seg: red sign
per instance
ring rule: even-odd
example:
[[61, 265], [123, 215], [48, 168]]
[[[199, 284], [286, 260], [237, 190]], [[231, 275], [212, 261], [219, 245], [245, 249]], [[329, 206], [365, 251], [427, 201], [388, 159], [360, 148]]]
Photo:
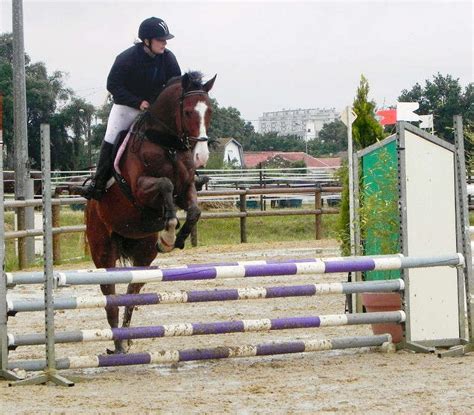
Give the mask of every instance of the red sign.
[[387, 110], [380, 110], [375, 113], [381, 118], [379, 121], [381, 125], [391, 125], [396, 123], [397, 119], [397, 110], [395, 109], [391, 109]]

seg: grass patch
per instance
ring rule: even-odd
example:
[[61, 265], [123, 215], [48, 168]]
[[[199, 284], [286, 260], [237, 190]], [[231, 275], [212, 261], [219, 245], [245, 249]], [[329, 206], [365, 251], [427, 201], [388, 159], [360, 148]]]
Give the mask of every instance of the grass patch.
[[[247, 218], [247, 241], [250, 243], [306, 240], [311, 240], [315, 238], [315, 221], [314, 216], [295, 216], [261, 217]], [[226, 244], [236, 244], [240, 243], [240, 219], [209, 219], [200, 221], [198, 225], [198, 246], [208, 246]], [[322, 238], [335, 238], [336, 234], [335, 227], [337, 219], [337, 215], [323, 215], [322, 220]]]
[[[84, 233], [69, 233], [60, 235], [61, 241], [61, 258], [62, 262], [81, 262], [88, 258], [84, 256]], [[5, 263], [5, 267], [7, 271], [14, 271], [19, 269], [18, 258], [16, 244], [16, 240], [10, 240], [6, 242]], [[61, 212], [61, 226], [80, 225], [84, 223], [84, 213], [81, 211], [75, 211], [67, 207], [62, 207]], [[5, 230], [10, 231], [14, 230], [14, 213], [10, 211], [5, 213]], [[43, 259], [41, 255], [35, 255], [35, 263], [31, 266], [39, 266], [43, 264]]]

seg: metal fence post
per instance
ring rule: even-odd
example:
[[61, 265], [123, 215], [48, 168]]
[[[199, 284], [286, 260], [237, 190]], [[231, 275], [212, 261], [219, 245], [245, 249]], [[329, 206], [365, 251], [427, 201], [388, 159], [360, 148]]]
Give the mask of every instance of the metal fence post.
[[4, 188], [3, 165], [3, 96], [0, 94], [0, 377], [9, 380], [17, 380], [21, 379], [11, 371], [8, 370], [8, 340], [7, 323], [8, 319], [7, 312], [7, 285], [6, 276], [4, 268], [5, 260], [4, 215]]
[[[23, 269], [28, 267], [26, 237], [19, 237], [17, 242], [18, 258], [18, 265], [19, 269]], [[26, 229], [26, 219], [25, 208], [17, 208], [16, 213], [17, 225], [16, 230], [21, 231]], [[23, 197], [19, 200], [24, 199]]]
[[247, 234], [246, 219], [247, 221], [246, 215], [246, 204], [247, 198], [246, 189], [242, 189], [246, 191], [245, 192], [245, 193], [240, 195], [240, 212], [241, 212], [245, 213], [245, 216], [240, 217], [240, 235], [241, 243], [246, 243], [247, 241]]
[[11, 385], [20, 385], [43, 384], [48, 382], [52, 382], [62, 386], [74, 386], [74, 383], [60, 375], [57, 375], [55, 355], [55, 339], [53, 287], [54, 283], [52, 245], [52, 205], [51, 182], [50, 153], [50, 129], [48, 124], [41, 124], [41, 148], [42, 164], [43, 190], [42, 194], [43, 202], [43, 225], [44, 275], [45, 326], [46, 350], [46, 367], [43, 373], [37, 376], [16, 382]]
[[[61, 235], [62, 234], [58, 233], [53, 235], [53, 264], [58, 266], [61, 262]], [[52, 208], [52, 224], [53, 228], [60, 227], [60, 219], [61, 205], [53, 205]], [[55, 198], [59, 196], [57, 194], [55, 191]]]
[[322, 194], [321, 188], [319, 184], [316, 185], [315, 194], [315, 210], [317, 210], [316, 214], [315, 215], [315, 238], [316, 240], [320, 240], [322, 236], [322, 217], [321, 219], [322, 213], [322, 203], [321, 192]]
[[[35, 237], [27, 237], [26, 240], [26, 260], [29, 265], [33, 264], [35, 260]], [[25, 207], [25, 229], [35, 229], [35, 224], [34, 207]], [[25, 197], [28, 201], [28, 199], [34, 199], [34, 179], [28, 178], [25, 182]]]

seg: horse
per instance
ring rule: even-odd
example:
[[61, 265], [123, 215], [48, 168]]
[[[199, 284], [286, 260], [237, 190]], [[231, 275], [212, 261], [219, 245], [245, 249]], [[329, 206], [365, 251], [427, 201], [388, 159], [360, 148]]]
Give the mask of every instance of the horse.
[[[141, 114], [130, 128], [128, 141], [119, 162], [115, 164], [120, 173], [115, 173], [115, 180], [100, 201], [90, 199], [85, 207], [86, 234], [94, 264], [98, 268], [114, 268], [118, 259], [127, 260], [135, 266], [149, 266], [159, 252], [168, 252], [175, 248], [184, 248], [184, 243], [201, 214], [197, 204], [197, 192], [195, 184], [195, 169], [205, 165], [209, 155], [207, 132], [210, 124], [212, 110], [208, 93], [213, 86], [216, 76], [203, 84], [200, 72], [189, 72], [180, 77], [171, 79], [147, 111]], [[109, 307], [105, 309], [110, 328], [117, 328], [119, 320], [119, 307]], [[108, 353], [127, 353], [131, 343], [115, 340], [115, 351], [107, 350]], [[124, 311], [122, 327], [129, 327], [134, 306], [127, 306]], [[176, 215], [177, 207], [186, 211], [186, 218], [177, 236], [178, 220]], [[103, 295], [112, 295], [116, 293], [115, 284], [100, 285]], [[127, 289], [128, 294], [138, 294], [144, 283], [130, 283]]]

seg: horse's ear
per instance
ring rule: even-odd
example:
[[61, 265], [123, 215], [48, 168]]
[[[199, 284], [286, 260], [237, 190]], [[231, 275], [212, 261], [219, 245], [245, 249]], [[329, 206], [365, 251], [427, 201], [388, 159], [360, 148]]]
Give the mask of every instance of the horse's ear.
[[190, 86], [190, 83], [191, 81], [188, 73], [185, 73], [181, 78], [181, 84], [184, 91], [187, 91]]
[[209, 92], [212, 88], [216, 79], [217, 75], [217, 73], [213, 78], [206, 82], [203, 86], [203, 90], [207, 92]]

